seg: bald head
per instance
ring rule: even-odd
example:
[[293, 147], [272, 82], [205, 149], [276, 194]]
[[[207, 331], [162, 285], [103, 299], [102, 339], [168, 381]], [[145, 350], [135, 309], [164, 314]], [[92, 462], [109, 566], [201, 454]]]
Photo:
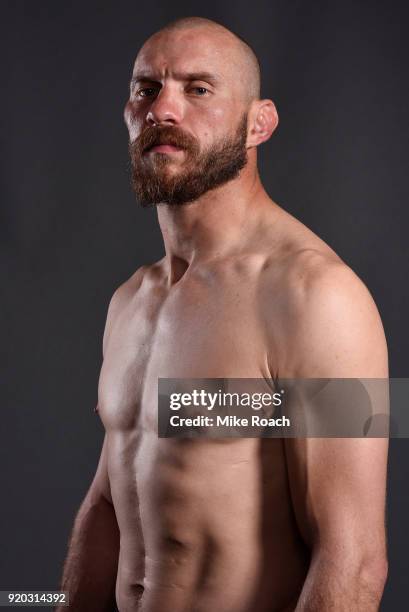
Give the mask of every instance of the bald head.
[[244, 40], [220, 24], [205, 18], [189, 17], [171, 22], [150, 36], [139, 51], [135, 61], [130, 86], [130, 95], [125, 107], [124, 116], [128, 129], [136, 190], [140, 200], [152, 203], [184, 203], [196, 200], [206, 193], [234, 180], [242, 181], [253, 180], [257, 173], [257, 147], [270, 138], [279, 121], [273, 101], [260, 98], [260, 70], [256, 54]]
[[212, 20], [206, 18], [193, 16], [178, 19], [167, 24], [153, 35], [151, 38], [164, 33], [178, 32], [197, 29], [215, 35], [224, 40], [226, 49], [226, 60], [233, 62], [236, 66], [241, 81], [244, 99], [249, 102], [254, 99], [259, 99], [261, 86], [260, 65], [257, 57], [254, 51], [245, 40], [222, 25]]

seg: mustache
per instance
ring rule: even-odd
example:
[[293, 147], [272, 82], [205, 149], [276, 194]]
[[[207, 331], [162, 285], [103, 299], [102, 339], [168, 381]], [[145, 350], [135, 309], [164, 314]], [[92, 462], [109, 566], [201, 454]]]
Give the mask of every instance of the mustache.
[[161, 127], [155, 126], [149, 126], [140, 134], [134, 142], [129, 144], [132, 153], [140, 156], [149, 149], [157, 145], [168, 144], [181, 148], [193, 153], [197, 153], [199, 149], [198, 143], [194, 137], [186, 133], [181, 129], [177, 127], [165, 126]]

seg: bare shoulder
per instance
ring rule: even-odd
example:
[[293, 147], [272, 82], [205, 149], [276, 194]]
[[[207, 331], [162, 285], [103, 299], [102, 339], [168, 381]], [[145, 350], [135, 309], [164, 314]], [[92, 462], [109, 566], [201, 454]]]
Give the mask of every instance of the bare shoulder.
[[281, 325], [280, 340], [283, 359], [282, 368], [288, 376], [323, 377], [387, 377], [387, 353], [385, 336], [379, 311], [369, 290], [357, 274], [330, 249], [304, 248], [288, 256], [282, 271], [280, 287], [281, 297], [280, 321]]
[[283, 288], [286, 293], [287, 302], [292, 318], [292, 322], [302, 325], [306, 316], [317, 318], [331, 311], [335, 315], [341, 315], [345, 318], [352, 308], [356, 313], [364, 311], [366, 316], [378, 316], [378, 312], [373, 298], [368, 288], [353, 270], [331, 251], [325, 251], [314, 248], [307, 248], [293, 254], [287, 263], [286, 270], [286, 276]]
[[163, 259], [152, 264], [141, 266], [125, 281], [114, 291], [109, 303], [105, 326], [103, 342], [103, 352], [108, 338], [117, 319], [128, 305], [135, 297], [146, 279], [155, 282], [154, 278], [160, 278], [163, 267], [162, 263]]
[[358, 299], [370, 294], [365, 285], [355, 272], [332, 251], [313, 247], [307, 247], [294, 252], [288, 258], [284, 272], [285, 276], [283, 286], [294, 307], [301, 304], [305, 305], [306, 298], [327, 293], [333, 291], [347, 294], [354, 293]]
[[164, 258], [156, 262], [139, 267], [131, 276], [116, 289], [110, 301], [108, 312], [108, 316], [112, 315], [126, 305], [136, 294], [140, 288], [143, 282], [147, 281], [152, 283], [159, 282], [164, 275]]

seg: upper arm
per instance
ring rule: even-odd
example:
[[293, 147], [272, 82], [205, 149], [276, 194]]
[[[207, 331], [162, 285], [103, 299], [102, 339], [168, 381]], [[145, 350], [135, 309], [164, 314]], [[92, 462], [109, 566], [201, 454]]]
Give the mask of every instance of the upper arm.
[[288, 304], [288, 317], [284, 324], [286, 328], [286, 340], [284, 361], [281, 366], [281, 376], [304, 378], [383, 378], [388, 376], [388, 364], [387, 347], [382, 323], [375, 303], [367, 288], [351, 269], [340, 263], [324, 263], [319, 258], [317, 262], [311, 263], [311, 269], [305, 269], [303, 278], [289, 291]]
[[97, 468], [89, 490], [87, 495], [94, 501], [100, 501], [103, 499], [111, 503], [112, 501], [108, 472], [107, 451], [107, 435], [105, 434]]
[[[388, 438], [312, 438], [285, 439], [285, 450], [294, 509], [300, 530], [305, 540], [311, 547], [318, 545], [335, 550], [377, 555], [385, 546], [384, 519]], [[293, 319], [283, 371], [288, 378], [388, 378], [388, 363], [386, 341], [378, 311], [367, 289], [349, 268], [341, 264], [315, 270], [306, 280], [292, 304]]]
[[[97, 502], [105, 500], [112, 504], [112, 498], [108, 471], [107, 448], [108, 444], [107, 433], [105, 432], [100, 455], [96, 471], [94, 477], [87, 493], [87, 498], [92, 502]], [[108, 309], [103, 336], [102, 349], [103, 360], [106, 353], [106, 348], [115, 318], [120, 307], [122, 295], [124, 291], [124, 284], [116, 290], [111, 298]], [[95, 410], [99, 412], [98, 403]]]
[[[102, 349], [103, 359], [105, 358], [107, 347], [115, 322], [121, 311], [135, 290], [136, 286], [140, 285], [145, 267], [140, 267], [132, 276], [130, 279], [118, 287], [112, 296], [109, 304], [103, 336]], [[111, 491], [108, 472], [107, 449], [108, 443], [107, 434], [105, 433], [100, 456], [96, 472], [88, 493], [88, 497], [94, 500], [104, 499], [112, 503]], [[98, 403], [96, 409], [98, 412]]]

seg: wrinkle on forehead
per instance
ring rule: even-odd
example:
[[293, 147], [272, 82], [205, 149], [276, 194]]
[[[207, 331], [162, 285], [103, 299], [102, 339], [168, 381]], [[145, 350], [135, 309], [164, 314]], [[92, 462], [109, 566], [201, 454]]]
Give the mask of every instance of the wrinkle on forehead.
[[145, 72], [159, 73], [163, 77], [166, 73], [179, 72], [211, 72], [235, 89], [239, 90], [246, 101], [259, 97], [259, 79], [258, 68], [255, 64], [254, 58], [250, 57], [243, 42], [227, 29], [218, 24], [165, 28], [152, 35], [145, 43], [138, 54], [135, 64], [134, 72]]

